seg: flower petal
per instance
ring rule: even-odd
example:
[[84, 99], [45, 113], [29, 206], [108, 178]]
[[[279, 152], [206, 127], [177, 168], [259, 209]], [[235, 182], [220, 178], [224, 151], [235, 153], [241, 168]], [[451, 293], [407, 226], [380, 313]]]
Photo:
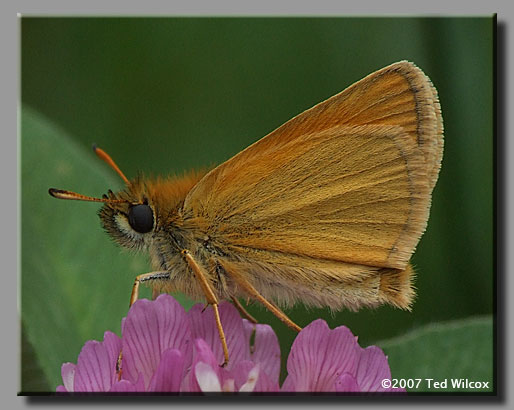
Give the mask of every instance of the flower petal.
[[184, 374], [184, 358], [180, 351], [176, 349], [168, 349], [163, 353], [157, 370], [154, 374], [147, 391], [156, 392], [179, 392]]
[[257, 363], [248, 373], [248, 377], [246, 382], [240, 387], [239, 391], [242, 392], [253, 392], [259, 379], [259, 375], [260, 371], [259, 366]]
[[210, 347], [203, 339], [195, 339], [194, 342], [193, 359], [191, 369], [188, 375], [184, 379], [184, 381], [181, 387], [181, 391], [194, 392], [202, 392], [201, 388], [197, 380], [195, 372], [196, 364], [202, 362], [210, 366], [216, 374], [217, 378], [221, 381], [221, 374], [223, 369], [220, 368], [219, 364]]
[[135, 383], [141, 371], [145, 386], [149, 385], [150, 381], [160, 362], [162, 353], [171, 348], [177, 349], [183, 353], [187, 367], [189, 364], [192, 351], [190, 328], [185, 310], [174, 298], [166, 294], [162, 294], [154, 301], [143, 299], [136, 301], [129, 311], [122, 329], [122, 347], [123, 353], [122, 374], [123, 378]]
[[79, 355], [76, 367], [74, 381], [74, 387], [73, 391], [78, 392], [109, 392], [116, 374], [116, 361], [110, 360], [110, 354], [109, 350], [103, 343], [96, 341], [87, 341]]
[[[229, 369], [236, 363], [242, 360], [250, 360], [250, 354], [242, 320], [237, 310], [228, 302], [222, 302], [219, 306], [220, 317], [226, 338], [230, 359], [226, 369]], [[210, 347], [220, 365], [224, 360], [223, 351], [212, 307], [210, 305], [204, 312], [204, 305], [198, 304], [192, 307], [188, 313], [191, 323], [191, 331], [194, 338], [202, 338]]]
[[235, 383], [234, 379], [225, 379], [222, 388], [223, 392], [234, 392], [236, 391], [235, 387]]
[[336, 379], [344, 372], [355, 374], [357, 363], [358, 345], [353, 335], [349, 329], [343, 326], [330, 330], [325, 320], [317, 319], [307, 326], [300, 332], [293, 343], [287, 364], [288, 376], [282, 388], [283, 391], [334, 391]]
[[335, 392], [360, 392], [361, 390], [354, 377], [354, 376], [346, 372], [339, 376], [335, 383]]
[[[104, 332], [104, 340], [103, 342], [108, 354], [110, 364], [111, 363], [117, 363], [121, 349], [122, 343], [120, 337], [109, 331]], [[111, 385], [118, 380], [118, 376], [115, 371], [112, 375]]]
[[73, 392], [74, 390], [74, 380], [76, 368], [76, 365], [68, 362], [69, 363], [64, 363], [61, 368], [61, 373], [63, 381], [64, 386], [62, 387], [68, 392]]
[[391, 379], [391, 373], [387, 358], [382, 350], [376, 346], [370, 346], [364, 349], [360, 348], [360, 357], [358, 362], [358, 366], [356, 374], [356, 380], [362, 392], [368, 392], [399, 391], [406, 391], [403, 389], [383, 388], [381, 382], [384, 379]]
[[261, 368], [257, 382], [253, 391], [256, 392], [278, 392], [280, 391], [280, 387], [278, 381], [272, 380]]
[[251, 360], [255, 363], [260, 365], [261, 372], [265, 372], [272, 382], [279, 383], [280, 367], [281, 363], [280, 348], [277, 336], [273, 330], [269, 325], [261, 324], [254, 324], [244, 319], [243, 320], [246, 333], [249, 341], [252, 332], [255, 328], [255, 338], [251, 355]]
[[221, 386], [219, 378], [215, 371], [213, 370], [212, 366], [206, 363], [202, 362], [197, 362], [194, 369], [195, 378], [202, 392], [221, 392]]
[[144, 379], [141, 373], [136, 383], [133, 383], [128, 380], [121, 380], [114, 383], [110, 391], [111, 392], [130, 392], [128, 393], [137, 392], [145, 392]]
[[[235, 391], [242, 391], [243, 386], [246, 384], [245, 389], [252, 387], [252, 390], [246, 390], [244, 391], [263, 392], [275, 392], [279, 391], [279, 386], [278, 381], [272, 381], [270, 377], [264, 372], [262, 370], [260, 365], [249, 361], [241, 361], [235, 365], [227, 377], [232, 377], [235, 381]], [[253, 376], [257, 376], [256, 383], [252, 386]]]

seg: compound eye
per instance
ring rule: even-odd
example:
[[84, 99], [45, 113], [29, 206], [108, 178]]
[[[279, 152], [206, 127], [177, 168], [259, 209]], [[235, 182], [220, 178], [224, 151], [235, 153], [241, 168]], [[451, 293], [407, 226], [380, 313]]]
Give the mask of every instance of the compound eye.
[[154, 219], [152, 210], [149, 205], [143, 204], [133, 206], [129, 209], [128, 220], [131, 227], [136, 231], [140, 233], [145, 233], [149, 232], [153, 229]]

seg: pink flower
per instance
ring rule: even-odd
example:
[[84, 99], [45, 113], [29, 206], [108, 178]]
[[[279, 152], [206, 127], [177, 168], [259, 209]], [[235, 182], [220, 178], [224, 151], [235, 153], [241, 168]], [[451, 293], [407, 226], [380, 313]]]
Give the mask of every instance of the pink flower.
[[[62, 367], [63, 385], [58, 386], [57, 392], [272, 392], [279, 391], [280, 351], [277, 337], [269, 325], [254, 325], [240, 317], [236, 309], [228, 302], [220, 303], [219, 310], [227, 341], [230, 359], [226, 369], [219, 366], [223, 360], [223, 352], [211, 307], [205, 309], [199, 303], [186, 313], [182, 306], [169, 295], [160, 295], [155, 301], [139, 300], [132, 306], [122, 324], [122, 338], [110, 332], [105, 332], [103, 342], [87, 341], [80, 353], [76, 364], [66, 362]], [[353, 334], [344, 326], [331, 330], [323, 320], [316, 320], [300, 332], [293, 344], [287, 363], [288, 375], [282, 387], [282, 392], [313, 391], [344, 392], [371, 392], [388, 391], [380, 386], [381, 379], [390, 378], [390, 372], [386, 357], [378, 347], [360, 348]], [[120, 350], [122, 351], [121, 374], [116, 370]], [[249, 344], [254, 331], [254, 345]]]
[[[143, 299], [136, 301], [122, 322], [122, 339], [110, 332], [105, 333], [103, 342], [87, 341], [78, 357], [77, 364], [64, 363], [61, 370], [64, 385], [59, 385], [56, 392], [201, 392], [222, 390], [227, 391], [279, 391], [280, 348], [275, 334], [268, 325], [254, 325], [241, 319], [236, 309], [228, 302], [221, 303], [219, 309], [230, 354], [230, 360], [226, 368], [220, 368], [219, 364], [223, 362], [223, 352], [211, 307], [203, 311], [203, 305], [194, 305], [188, 313], [172, 296], [162, 294], [154, 301]], [[116, 369], [118, 357], [122, 350], [121, 379]], [[255, 326], [254, 353], [250, 351], [250, 336]], [[217, 379], [220, 389], [213, 381], [213, 374]]]

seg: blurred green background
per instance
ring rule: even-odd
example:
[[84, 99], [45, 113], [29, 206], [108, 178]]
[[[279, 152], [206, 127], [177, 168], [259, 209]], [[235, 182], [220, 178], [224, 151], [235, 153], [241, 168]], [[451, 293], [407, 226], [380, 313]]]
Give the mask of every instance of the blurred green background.
[[[89, 150], [93, 141], [110, 153], [127, 176], [132, 177], [139, 171], [157, 174], [180, 173], [187, 169], [221, 163], [300, 112], [329, 97], [368, 74], [400, 59], [415, 62], [432, 80], [439, 93], [445, 126], [445, 151], [439, 181], [435, 188], [429, 225], [412, 260], [417, 270], [417, 297], [411, 313], [385, 306], [378, 309], [330, 314], [329, 309], [307, 309], [301, 306], [287, 312], [295, 322], [304, 326], [317, 317], [324, 317], [332, 328], [345, 323], [364, 345], [401, 335], [424, 324], [493, 313], [493, 34], [496, 21], [491, 17], [466, 18], [21, 18], [22, 279], [21, 310], [23, 324], [22, 391], [54, 390], [60, 379], [60, 365], [66, 361], [74, 362], [85, 340], [102, 338], [104, 329], [119, 332], [121, 318], [125, 315], [134, 276], [151, 270], [145, 258], [120, 251], [101, 230], [96, 204], [58, 201], [47, 195], [50, 186], [96, 196], [121, 187], [119, 179]], [[261, 322], [272, 324], [286, 353], [295, 335], [268, 312], [254, 304], [248, 308]]]

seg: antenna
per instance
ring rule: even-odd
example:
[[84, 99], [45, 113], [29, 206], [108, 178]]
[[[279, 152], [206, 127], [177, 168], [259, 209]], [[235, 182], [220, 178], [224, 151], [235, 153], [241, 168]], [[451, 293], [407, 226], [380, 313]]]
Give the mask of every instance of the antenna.
[[130, 185], [130, 182], [123, 173], [113, 160], [105, 151], [100, 148], [97, 147], [94, 143], [92, 147], [96, 155], [105, 162], [118, 173], [118, 174], [124, 181], [127, 185]]
[[128, 202], [127, 200], [119, 199], [110, 199], [105, 196], [103, 198], [99, 198], [91, 197], [76, 193], [71, 191], [63, 190], [52, 188], [49, 189], [49, 194], [54, 197], [59, 199], [76, 200], [95, 202], [112, 203], [121, 203]]

